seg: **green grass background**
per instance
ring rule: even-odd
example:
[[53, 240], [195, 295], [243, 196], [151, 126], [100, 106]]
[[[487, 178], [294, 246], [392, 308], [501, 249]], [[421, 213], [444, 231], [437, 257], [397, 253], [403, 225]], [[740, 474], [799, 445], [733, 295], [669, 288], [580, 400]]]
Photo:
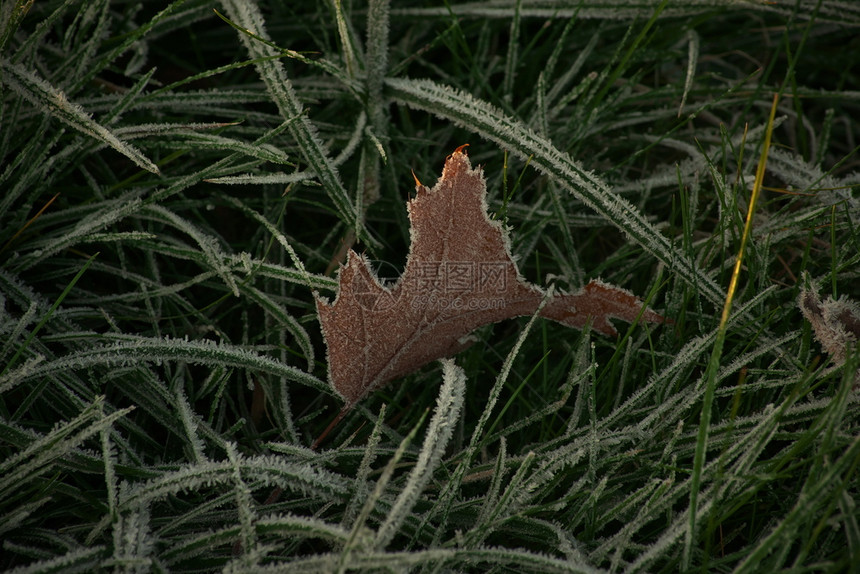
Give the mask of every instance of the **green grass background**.
[[[858, 354], [851, 351], [845, 365], [832, 365], [795, 304], [803, 282], [827, 296], [860, 299], [860, 142], [860, 8], [852, 1], [771, 2], [497, 0], [462, 2], [39, 1], [7, 0], [0, 7], [0, 567], [15, 572], [331, 572], [335, 571], [500, 572], [848, 572], [860, 568]], [[508, 223], [521, 272], [530, 282], [573, 291], [595, 276], [638, 293], [675, 324], [620, 327], [617, 340], [523, 317], [480, 329], [471, 348], [374, 393], [341, 422], [317, 452], [308, 448], [342, 406], [326, 382], [326, 360], [312, 293], [334, 298], [337, 257], [352, 240], [392, 280], [404, 268], [409, 234], [405, 206], [416, 177], [432, 185], [447, 155], [463, 143], [487, 176], [490, 212]], [[774, 93], [779, 96], [762, 195], [757, 204], [730, 317], [721, 333], [720, 318], [740, 243]]]

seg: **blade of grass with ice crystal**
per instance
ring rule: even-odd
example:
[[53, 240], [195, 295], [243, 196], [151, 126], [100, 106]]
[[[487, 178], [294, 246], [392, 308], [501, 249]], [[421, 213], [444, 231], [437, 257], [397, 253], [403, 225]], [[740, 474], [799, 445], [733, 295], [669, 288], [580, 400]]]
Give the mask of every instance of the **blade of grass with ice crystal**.
[[5, 60], [0, 60], [0, 67], [3, 83], [45, 113], [49, 114], [83, 134], [109, 146], [125, 156], [143, 169], [156, 174], [160, 173], [157, 166], [135, 147], [120, 140], [112, 131], [95, 121], [80, 106], [69, 101], [64, 93], [22, 66], [12, 64]]

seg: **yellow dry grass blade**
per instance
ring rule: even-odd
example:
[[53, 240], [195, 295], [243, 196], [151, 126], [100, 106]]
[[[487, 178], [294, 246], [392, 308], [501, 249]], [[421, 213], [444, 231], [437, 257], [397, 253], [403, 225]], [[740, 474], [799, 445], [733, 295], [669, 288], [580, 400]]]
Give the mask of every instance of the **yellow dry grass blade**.
[[720, 365], [720, 361], [733, 301], [741, 272], [747, 243], [749, 239], [758, 198], [761, 192], [772, 135], [779, 94], [775, 93], [766, 130], [748, 209], [744, 228], [738, 253], [725, 300], [722, 314], [706, 376], [706, 385], [702, 403], [702, 408], [690, 484], [689, 523], [685, 536], [685, 542], [681, 566], [685, 571], [690, 568], [693, 546], [697, 538], [698, 495], [702, 482], [702, 473], [705, 466], [705, 457], [709, 435], [711, 412], [715, 395], [716, 375]]
[[42, 215], [45, 210], [56, 200], [60, 193], [57, 193], [29, 220], [6, 242], [0, 250], [0, 253], [4, 252], [31, 224]]

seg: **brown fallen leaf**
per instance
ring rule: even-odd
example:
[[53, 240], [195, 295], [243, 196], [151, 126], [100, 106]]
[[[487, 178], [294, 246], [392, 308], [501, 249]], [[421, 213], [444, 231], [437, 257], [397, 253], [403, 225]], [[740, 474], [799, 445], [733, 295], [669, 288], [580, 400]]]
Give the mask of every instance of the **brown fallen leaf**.
[[[327, 351], [330, 384], [346, 402], [342, 414], [374, 390], [437, 359], [448, 357], [468, 346], [467, 337], [475, 328], [509, 318], [534, 314], [548, 293], [524, 280], [511, 256], [509, 237], [501, 222], [487, 218], [486, 184], [480, 168], [473, 169], [462, 146], [446, 159], [441, 178], [431, 190], [418, 183], [415, 197], [407, 203], [411, 229], [411, 245], [404, 272], [396, 284], [387, 289], [372, 272], [367, 258], [351, 250], [339, 274], [339, 291], [333, 304], [315, 295]], [[630, 292], [594, 279], [578, 293], [550, 296], [539, 315], [578, 329], [590, 321], [593, 329], [610, 337], [618, 334], [608, 319], [617, 318], [633, 323], [640, 315], [645, 322], [664, 322], [664, 318], [647, 308]]]
[[844, 296], [836, 299], [830, 296], [822, 300], [817, 290], [809, 286], [811, 282], [806, 274], [804, 274], [804, 286], [802, 286], [798, 300], [798, 304], [804, 316], [811, 323], [816, 338], [821, 344], [823, 348], [830, 356], [835, 365], [840, 365], [846, 362], [849, 349], [855, 348], [860, 340], [860, 304], [856, 301]]

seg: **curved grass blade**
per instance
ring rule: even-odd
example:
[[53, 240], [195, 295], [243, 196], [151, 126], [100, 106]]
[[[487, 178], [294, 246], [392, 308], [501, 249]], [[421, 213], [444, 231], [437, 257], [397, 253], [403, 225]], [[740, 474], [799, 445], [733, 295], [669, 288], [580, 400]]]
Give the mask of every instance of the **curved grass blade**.
[[42, 111], [58, 119], [83, 134], [109, 146], [128, 158], [141, 168], [155, 174], [160, 174], [157, 166], [135, 147], [120, 140], [112, 131], [95, 121], [80, 106], [69, 101], [64, 93], [22, 66], [12, 64], [5, 60], [0, 60], [0, 67], [3, 73], [3, 82], [19, 95], [33, 104]]

